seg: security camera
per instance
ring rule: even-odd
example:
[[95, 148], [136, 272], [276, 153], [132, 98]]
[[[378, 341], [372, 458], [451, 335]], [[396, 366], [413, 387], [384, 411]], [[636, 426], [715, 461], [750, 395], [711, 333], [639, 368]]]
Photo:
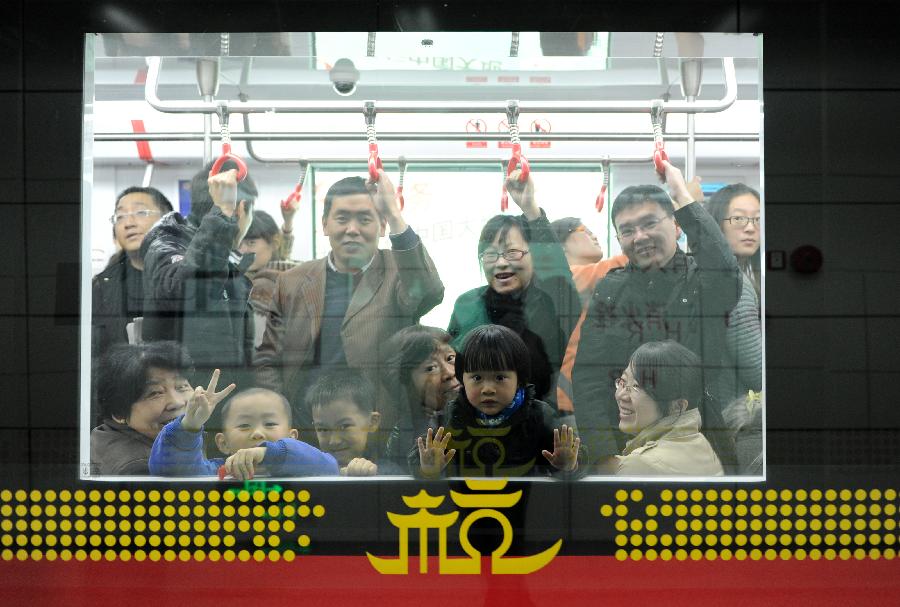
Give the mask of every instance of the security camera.
[[361, 75], [351, 60], [343, 58], [337, 60], [331, 70], [329, 75], [336, 93], [343, 96], [348, 96], [353, 94], [356, 90], [358, 80]]

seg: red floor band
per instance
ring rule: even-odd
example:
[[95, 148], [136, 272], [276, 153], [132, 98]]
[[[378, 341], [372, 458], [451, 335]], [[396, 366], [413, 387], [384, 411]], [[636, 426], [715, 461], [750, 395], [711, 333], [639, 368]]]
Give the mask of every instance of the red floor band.
[[[546, 568], [529, 575], [438, 575], [436, 559], [429, 563], [430, 573], [419, 575], [417, 558], [410, 559], [410, 575], [379, 575], [364, 557], [301, 556], [292, 562], [204, 562], [10, 561], [0, 562], [0, 605], [101, 605], [117, 603], [127, 598], [128, 607], [175, 605], [209, 605], [217, 607], [245, 599], [256, 605], [292, 600], [304, 605], [378, 604], [386, 600], [394, 607], [427, 603], [463, 605], [545, 605], [590, 600], [586, 605], [599, 605], [601, 601], [619, 605], [664, 604], [668, 606], [733, 605], [867, 605], [897, 605], [900, 600], [900, 577], [896, 560], [713, 561], [621, 562], [612, 557], [556, 557]], [[489, 571], [489, 559], [484, 559], [482, 571]]]

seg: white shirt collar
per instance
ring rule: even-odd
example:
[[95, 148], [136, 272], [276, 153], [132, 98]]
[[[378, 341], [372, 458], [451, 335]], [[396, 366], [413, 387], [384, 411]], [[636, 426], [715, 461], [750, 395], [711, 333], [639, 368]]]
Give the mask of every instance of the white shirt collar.
[[[329, 269], [335, 272], [342, 273], [335, 265], [333, 259], [333, 252], [329, 252], [326, 258]], [[352, 274], [359, 274], [363, 273], [371, 266], [374, 261], [375, 254], [377, 256], [377, 250], [376, 252], [367, 264], [366, 264], [357, 272]]]

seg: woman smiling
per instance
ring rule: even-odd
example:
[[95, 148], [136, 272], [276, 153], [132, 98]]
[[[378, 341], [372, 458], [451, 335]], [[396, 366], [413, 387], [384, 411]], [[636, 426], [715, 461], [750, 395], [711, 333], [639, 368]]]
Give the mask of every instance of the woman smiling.
[[675, 341], [668, 341], [644, 343], [633, 353], [621, 377], [616, 380], [615, 396], [619, 411], [619, 430], [633, 437], [627, 443], [622, 455], [618, 457], [617, 475], [627, 476], [660, 475], [721, 476], [734, 461], [734, 448], [724, 429], [717, 409], [705, 406], [702, 371], [699, 358], [692, 352]]
[[531, 355], [532, 381], [535, 387], [536, 397], [556, 407], [556, 388], [557, 378], [569, 337], [580, 315], [580, 302], [565, 255], [544, 213], [535, 201], [533, 182], [530, 177], [524, 182], [520, 182], [518, 169], [511, 174], [506, 183], [512, 198], [523, 212], [522, 216], [498, 215], [488, 220], [481, 233], [478, 245], [478, 257], [488, 284], [460, 295], [455, 304], [448, 331], [453, 337], [452, 346], [458, 351], [466, 334], [474, 328], [488, 324], [498, 324], [511, 329], [523, 339]]

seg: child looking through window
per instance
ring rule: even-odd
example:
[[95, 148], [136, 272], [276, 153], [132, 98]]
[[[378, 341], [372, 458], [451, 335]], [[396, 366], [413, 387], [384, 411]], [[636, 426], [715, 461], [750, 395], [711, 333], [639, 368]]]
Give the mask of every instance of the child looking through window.
[[458, 398], [449, 405], [445, 417], [448, 428], [428, 429], [426, 436], [417, 438], [418, 460], [410, 463], [425, 478], [437, 478], [443, 473], [455, 476], [485, 476], [566, 475], [577, 470], [580, 439], [576, 438], [574, 429], [563, 424], [558, 428], [556, 411], [546, 403], [535, 398], [534, 388], [530, 383], [530, 355], [524, 342], [514, 331], [499, 325], [484, 325], [472, 330], [466, 337], [455, 361], [456, 378], [464, 385]]
[[206, 459], [203, 453], [202, 429], [217, 405], [235, 389], [234, 383], [216, 393], [219, 372], [216, 368], [207, 388], [197, 387], [189, 401], [184, 415], [166, 425], [157, 437], [152, 447], [149, 465], [151, 474], [170, 476], [215, 475], [223, 465], [224, 473], [238, 480], [247, 480], [262, 472], [275, 476], [313, 476], [336, 475], [339, 471], [334, 457], [296, 439], [298, 432], [292, 426], [291, 407], [283, 396], [270, 390], [254, 388], [239, 392], [222, 406], [222, 431], [215, 435], [215, 442], [220, 451], [230, 455], [225, 459]]
[[378, 474], [399, 474], [400, 470], [381, 462], [378, 433], [382, 415], [373, 406], [375, 388], [362, 372], [350, 369], [330, 371], [321, 375], [309, 390], [306, 397], [307, 406], [311, 413], [314, 427], [320, 448], [335, 457], [340, 467], [341, 474], [347, 476], [370, 476]]

